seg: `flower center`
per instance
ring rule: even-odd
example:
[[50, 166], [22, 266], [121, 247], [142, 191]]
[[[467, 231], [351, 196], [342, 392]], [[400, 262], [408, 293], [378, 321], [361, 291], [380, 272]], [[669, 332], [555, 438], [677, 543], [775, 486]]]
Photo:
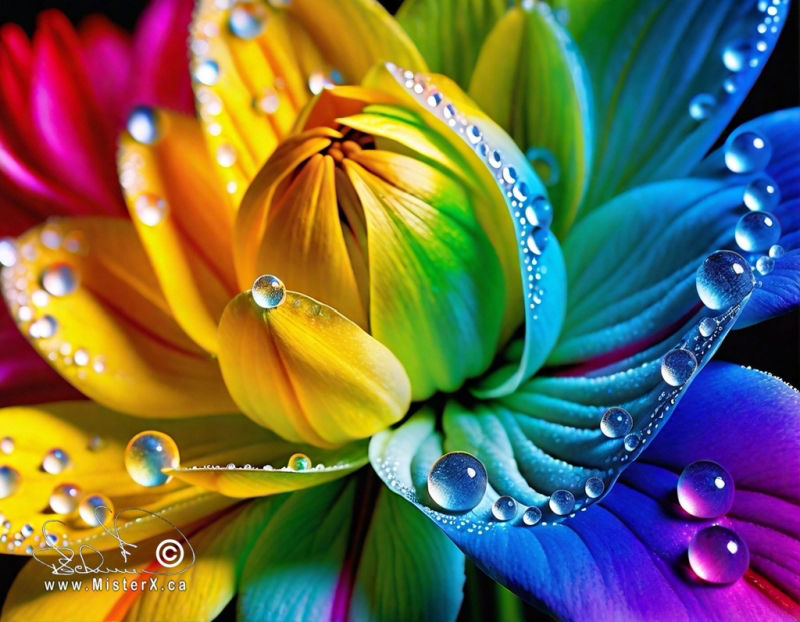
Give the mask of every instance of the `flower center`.
[[363, 150], [370, 150], [375, 149], [375, 141], [373, 136], [338, 124], [335, 129], [342, 133], [342, 138], [334, 140], [328, 148], [325, 149], [320, 153], [331, 156], [338, 167], [341, 167], [344, 159], [354, 157]]

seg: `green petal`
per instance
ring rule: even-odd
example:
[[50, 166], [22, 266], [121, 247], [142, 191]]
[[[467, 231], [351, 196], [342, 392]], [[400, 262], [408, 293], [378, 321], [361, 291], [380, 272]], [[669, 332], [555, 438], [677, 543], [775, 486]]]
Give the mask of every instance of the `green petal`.
[[405, 0], [397, 13], [397, 19], [414, 42], [432, 70], [449, 76], [462, 86], [466, 87], [483, 41], [492, 27], [507, 9], [508, 0]]
[[[580, 55], [576, 53], [574, 43], [568, 33], [545, 4], [537, 3], [528, 8], [513, 8], [496, 25], [484, 43], [470, 83], [469, 93], [488, 115], [506, 130], [523, 150], [527, 150], [545, 184], [554, 207], [554, 232], [563, 233], [574, 218], [584, 193], [591, 165], [594, 138], [592, 118], [591, 85]], [[535, 153], [542, 149], [547, 159], [554, 158], [553, 162], [545, 165], [545, 157], [536, 157]]]

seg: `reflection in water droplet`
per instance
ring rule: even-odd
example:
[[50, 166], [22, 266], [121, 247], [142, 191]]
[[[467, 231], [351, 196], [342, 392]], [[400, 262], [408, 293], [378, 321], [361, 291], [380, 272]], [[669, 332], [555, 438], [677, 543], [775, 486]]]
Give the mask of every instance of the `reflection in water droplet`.
[[665, 382], [670, 385], [676, 387], [681, 386], [687, 382], [697, 368], [697, 361], [695, 355], [689, 350], [682, 348], [677, 348], [668, 352], [662, 359], [661, 370], [662, 376]]
[[635, 432], [631, 432], [625, 436], [623, 443], [626, 450], [630, 452], [635, 450], [639, 446], [641, 442], [641, 436]]
[[624, 436], [631, 430], [633, 422], [631, 415], [625, 409], [618, 407], [613, 407], [606, 410], [600, 421], [600, 428], [602, 433], [609, 438], [619, 438]]
[[532, 506], [526, 509], [522, 516], [522, 521], [525, 525], [530, 526], [535, 525], [541, 520], [542, 514], [541, 510], [537, 507]]
[[729, 584], [741, 578], [749, 566], [749, 550], [746, 544], [735, 531], [721, 526], [713, 526], [700, 530], [689, 544], [688, 557], [691, 568], [700, 578], [710, 583], [719, 584]]
[[745, 130], [737, 130], [729, 136], [725, 143], [724, 150], [724, 158], [726, 166], [731, 172], [740, 174], [756, 172], [764, 169], [771, 157], [772, 149], [766, 138], [757, 132]]
[[516, 515], [517, 507], [516, 501], [511, 496], [500, 496], [495, 502], [492, 507], [492, 513], [495, 519], [499, 521], [509, 521]]
[[477, 458], [466, 452], [451, 452], [440, 457], [434, 464], [428, 476], [427, 487], [432, 500], [442, 508], [449, 511], [464, 512], [471, 510], [479, 503], [485, 494], [488, 481], [486, 471], [483, 465]]
[[60, 448], [54, 448], [47, 453], [43, 459], [42, 464], [42, 469], [49, 474], [59, 474], [65, 470], [69, 465], [70, 461], [68, 454]]
[[40, 279], [42, 287], [52, 296], [61, 297], [72, 294], [78, 288], [78, 280], [74, 270], [68, 263], [56, 263], [49, 266], [43, 270]]
[[264, 30], [267, 18], [267, 12], [262, 2], [244, 1], [236, 3], [230, 12], [228, 22], [231, 32], [237, 37], [241, 39], [252, 39], [259, 36]]
[[17, 490], [21, 482], [21, 477], [18, 471], [12, 467], [8, 466], [0, 466], [0, 499], [8, 497], [14, 494]]
[[591, 477], [586, 480], [585, 485], [585, 493], [588, 498], [595, 499], [600, 496], [603, 492], [605, 487], [604, 483], [602, 479], [598, 477]]
[[785, 252], [784, 248], [780, 245], [776, 244], [771, 246], [769, 250], [769, 256], [774, 259], [778, 259], [784, 256]]
[[57, 331], [58, 325], [54, 317], [46, 315], [33, 322], [29, 328], [29, 333], [32, 339], [45, 339], [53, 337]]
[[567, 490], [557, 490], [550, 495], [549, 506], [552, 512], [558, 515], [562, 516], [570, 513], [574, 507], [575, 499], [573, 494]]
[[718, 321], [714, 318], [710, 317], [706, 317], [700, 322], [698, 330], [702, 337], [709, 337], [715, 332], [719, 325]]
[[738, 246], [748, 252], [765, 251], [779, 240], [781, 233], [780, 223], [774, 215], [765, 211], [752, 211], [743, 215], [739, 220], [735, 228], [735, 239]]
[[175, 441], [169, 436], [159, 431], [149, 430], [139, 433], [130, 439], [125, 450], [124, 459], [126, 469], [130, 477], [141, 486], [152, 487], [163, 485], [171, 480], [171, 476], [163, 473], [162, 469], [176, 469], [179, 465], [179, 452]]
[[113, 506], [110, 500], [104, 495], [97, 493], [93, 493], [85, 497], [80, 501], [78, 509], [81, 518], [85, 524], [92, 527], [100, 525], [108, 522], [113, 512]]
[[257, 278], [252, 287], [251, 294], [253, 299], [257, 305], [265, 309], [272, 309], [276, 308], [284, 302], [286, 298], [286, 290], [284, 285], [281, 280], [274, 276], [270, 275], [262, 275]]
[[683, 469], [677, 484], [677, 494], [679, 503], [684, 510], [691, 515], [700, 518], [716, 518], [728, 512], [732, 505], [735, 493], [733, 478], [720, 464], [709, 460], [703, 460], [691, 463]]
[[137, 106], [133, 110], [128, 118], [126, 126], [129, 133], [134, 140], [142, 144], [154, 144], [159, 138], [160, 134], [158, 120], [157, 111], [149, 106]]
[[69, 514], [77, 507], [80, 490], [78, 487], [72, 484], [61, 484], [55, 488], [51, 494], [49, 502], [51, 509], [57, 514]]
[[202, 84], [209, 86], [213, 86], [219, 80], [220, 70], [218, 63], [211, 59], [206, 59], [196, 64], [193, 74], [195, 79]]
[[775, 261], [772, 257], [766, 256], [760, 256], [756, 261], [755, 266], [758, 273], [762, 275], [766, 275], [770, 273], [774, 268]]
[[287, 465], [289, 469], [300, 471], [310, 470], [312, 466], [312, 460], [306, 455], [302, 453], [294, 453], [289, 459]]
[[748, 264], [739, 254], [731, 251], [717, 251], [705, 259], [703, 263], [698, 269], [696, 277], [696, 287], [700, 298], [704, 305], [713, 310], [720, 310], [728, 308], [740, 302], [752, 291], [755, 281]]
[[743, 200], [748, 209], [755, 211], [763, 210], [768, 211], [772, 209], [780, 203], [780, 191], [777, 185], [773, 180], [766, 176], [762, 176], [753, 180], [746, 186], [743, 197]]

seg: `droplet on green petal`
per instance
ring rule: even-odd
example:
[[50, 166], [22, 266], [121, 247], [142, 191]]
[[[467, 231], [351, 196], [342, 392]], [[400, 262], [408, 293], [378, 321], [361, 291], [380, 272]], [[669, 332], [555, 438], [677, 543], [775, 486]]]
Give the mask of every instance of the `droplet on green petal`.
[[302, 471], [309, 470], [312, 466], [312, 462], [310, 458], [306, 455], [302, 453], [294, 453], [289, 459], [287, 464], [288, 468], [293, 470]]

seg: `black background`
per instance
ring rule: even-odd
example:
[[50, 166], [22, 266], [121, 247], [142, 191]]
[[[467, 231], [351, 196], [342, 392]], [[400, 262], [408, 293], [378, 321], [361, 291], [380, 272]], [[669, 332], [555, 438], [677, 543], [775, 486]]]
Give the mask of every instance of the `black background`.
[[[727, 336], [715, 358], [751, 366], [777, 375], [796, 387], [800, 385], [800, 314], [795, 312], [741, 331], [734, 331]], [[799, 28], [797, 2], [794, 2], [781, 38], [758, 82], [731, 123], [729, 130], [752, 118], [770, 111], [800, 105], [800, 73], [798, 69], [798, 34]], [[125, 29], [132, 30], [137, 19], [147, 2], [142, 0], [128, 0], [110, 3], [106, 0], [19, 1], [15, 0], [0, 0], [0, 23], [17, 22], [31, 34], [35, 26], [37, 12], [49, 8], [56, 8], [64, 12], [74, 22], [91, 13], [103, 13]], [[485, 611], [463, 611], [461, 618], [465, 620], [488, 619], [494, 609], [491, 605], [494, 593], [487, 581], [470, 572], [470, 580], [481, 593], [480, 600], [469, 599]], [[5, 591], [25, 559], [0, 555], [0, 603], [4, 598]], [[229, 606], [217, 620], [233, 620], [235, 615], [234, 606]], [[382, 3], [392, 11], [401, 3], [396, 0], [387, 0]], [[527, 611], [529, 618], [540, 617], [531, 611]]]

